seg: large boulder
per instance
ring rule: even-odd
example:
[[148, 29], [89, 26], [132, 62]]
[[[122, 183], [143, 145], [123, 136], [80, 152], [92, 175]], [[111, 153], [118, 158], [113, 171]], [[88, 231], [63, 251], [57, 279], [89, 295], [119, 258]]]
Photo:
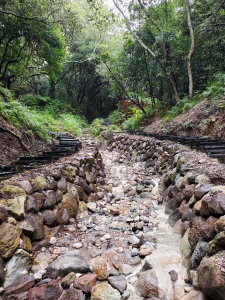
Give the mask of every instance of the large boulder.
[[43, 204], [43, 209], [50, 209], [54, 208], [54, 207], [56, 203], [56, 193], [54, 191], [50, 190], [49, 190], [45, 192], [44, 193], [46, 197], [45, 200]]
[[215, 255], [210, 257], [206, 257], [202, 260], [200, 265], [198, 269], [198, 272], [199, 284], [204, 294], [211, 297], [213, 299], [220, 300], [224, 300], [225, 290], [225, 251], [220, 251], [222, 252], [219, 252]]
[[191, 257], [192, 268], [195, 269], [198, 267], [202, 259], [206, 256], [207, 252], [207, 247], [208, 243], [201, 238], [200, 238], [193, 253]]
[[33, 241], [40, 240], [44, 238], [45, 237], [43, 221], [43, 215], [40, 213], [36, 214], [28, 213], [27, 215], [26, 213], [25, 221], [31, 225], [34, 229], [35, 230], [28, 235], [31, 239]]
[[93, 272], [97, 274], [99, 280], [106, 280], [109, 276], [109, 267], [106, 261], [102, 258], [95, 258], [90, 261], [90, 265]]
[[225, 232], [223, 231], [224, 232], [219, 232], [212, 241], [210, 241], [208, 245], [207, 252], [211, 255], [212, 255], [224, 249], [225, 249]]
[[180, 246], [181, 252], [182, 264], [187, 267], [190, 259], [191, 257], [192, 249], [191, 251], [191, 246], [189, 242], [188, 237], [190, 229], [187, 229], [186, 233], [184, 235], [181, 240], [181, 244]]
[[41, 176], [37, 176], [36, 178], [31, 180], [31, 184], [34, 192], [41, 190], [44, 190], [47, 186], [47, 182], [45, 177]]
[[109, 284], [105, 283], [100, 283], [102, 284], [99, 284], [94, 288], [91, 296], [91, 300], [121, 300], [121, 296], [118, 290], [112, 288]]
[[191, 246], [192, 250], [194, 250], [197, 244], [200, 237], [201, 237], [200, 230], [203, 225], [206, 221], [205, 219], [200, 216], [196, 215], [193, 215], [191, 220], [190, 223], [190, 229], [188, 237], [189, 238], [189, 242]]
[[44, 194], [36, 192], [32, 196], [28, 196], [25, 207], [26, 207], [26, 212], [29, 213], [29, 212], [34, 213], [38, 213], [41, 208], [42, 207], [45, 200], [45, 198]]
[[174, 227], [174, 226], [178, 220], [182, 218], [182, 214], [179, 209], [180, 208], [176, 208], [169, 216], [168, 220], [168, 224], [172, 227]]
[[0, 224], [1, 224], [6, 221], [8, 217], [8, 213], [6, 208], [5, 207], [0, 205]]
[[33, 194], [33, 189], [31, 183], [27, 180], [23, 180], [25, 181], [20, 181], [17, 183], [19, 187], [20, 187], [25, 190], [25, 192], [29, 195]]
[[15, 186], [5, 185], [1, 190], [3, 196], [7, 198], [0, 201], [0, 205], [4, 206], [10, 215], [19, 221], [24, 219], [25, 209], [24, 211], [24, 206], [26, 199], [27, 196], [25, 190], [20, 188], [21, 187]]
[[141, 273], [138, 279], [136, 287], [142, 297], [158, 297], [159, 295], [158, 279], [156, 275], [156, 273], [154, 269], [152, 269], [145, 272]]
[[215, 236], [216, 235], [216, 231], [214, 227], [214, 224], [217, 220], [218, 219], [212, 216], [210, 217], [209, 217], [205, 223], [203, 223], [200, 229], [200, 235], [208, 242], [212, 240]]
[[46, 210], [42, 211], [43, 216], [44, 224], [50, 227], [54, 227], [58, 225], [59, 225], [59, 223], [56, 215], [54, 211], [50, 210]]
[[221, 217], [213, 223], [213, 227], [215, 228], [216, 232], [225, 231], [225, 216], [223, 216]]
[[19, 228], [18, 228], [15, 226], [8, 223], [3, 223], [1, 227], [0, 228], [0, 255], [3, 259], [7, 259], [11, 257], [15, 251], [18, 246], [20, 242], [20, 235], [22, 234], [22, 230]]
[[30, 254], [25, 251], [21, 249], [18, 249], [15, 253], [13, 257], [10, 259], [6, 265], [6, 269], [7, 269], [5, 276], [4, 288], [6, 288], [12, 284], [13, 282], [21, 272], [28, 271], [30, 262], [31, 262], [31, 258]]
[[63, 195], [62, 201], [61, 201], [63, 208], [67, 209], [68, 212], [70, 216], [70, 218], [75, 218], [77, 214], [79, 208], [77, 199], [71, 194], [67, 193], [68, 194]]
[[53, 280], [47, 283], [36, 286], [29, 290], [28, 295], [28, 300], [54, 300], [59, 299], [63, 291], [61, 284], [61, 279], [56, 279], [58, 280]]
[[117, 276], [112, 276], [108, 278], [109, 282], [113, 288], [117, 289], [121, 294], [123, 294], [127, 287], [127, 282], [125, 276], [126, 275], [121, 275]]
[[47, 269], [47, 276], [54, 279], [58, 277], [62, 277], [72, 272], [79, 273], [85, 273], [89, 271], [89, 267], [85, 259], [80, 255], [78, 254], [81, 252], [74, 250], [76, 251], [71, 251], [66, 253], [66, 254], [59, 257], [54, 261], [51, 263]]
[[200, 210], [201, 215], [204, 216], [208, 215], [209, 216], [211, 214], [221, 216], [225, 214], [225, 186], [218, 186], [210, 188], [209, 197], [204, 197], [202, 203], [202, 210]]

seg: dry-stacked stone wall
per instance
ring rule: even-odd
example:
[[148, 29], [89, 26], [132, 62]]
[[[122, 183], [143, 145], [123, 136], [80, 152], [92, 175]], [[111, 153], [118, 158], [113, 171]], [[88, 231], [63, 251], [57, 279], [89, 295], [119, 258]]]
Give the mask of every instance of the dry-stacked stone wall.
[[0, 283], [1, 285], [0, 292], [5, 290], [4, 297], [8, 297], [12, 294], [18, 294], [24, 292], [34, 285], [36, 279], [33, 274], [27, 273], [32, 260], [32, 252], [40, 249], [43, 247], [48, 247], [62, 226], [69, 223], [78, 213], [87, 209], [87, 202], [95, 202], [103, 197], [102, 193], [98, 192], [97, 186], [104, 182], [104, 168], [100, 153], [94, 149], [87, 151], [83, 150], [76, 154], [68, 158], [63, 159], [59, 162], [31, 170], [1, 183], [0, 191]]
[[161, 174], [161, 179], [159, 189], [165, 209], [168, 214], [168, 222], [170, 226], [179, 228], [182, 235], [181, 246], [182, 260], [182, 264], [188, 268], [189, 281], [197, 288], [202, 289], [203, 293], [210, 299], [225, 300], [225, 185], [225, 166], [221, 164], [216, 160], [210, 159], [203, 153], [192, 150], [188, 147], [168, 141], [161, 141], [151, 138], [125, 134], [103, 135], [107, 140], [107, 149], [110, 151], [116, 151], [120, 153], [121, 162], [127, 159], [139, 162], [144, 162], [145, 167], [149, 170], [149, 174]]

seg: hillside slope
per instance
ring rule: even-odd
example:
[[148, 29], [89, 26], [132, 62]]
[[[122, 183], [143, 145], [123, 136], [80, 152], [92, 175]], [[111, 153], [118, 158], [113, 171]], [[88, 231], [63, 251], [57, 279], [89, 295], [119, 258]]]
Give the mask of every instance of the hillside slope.
[[225, 139], [225, 98], [218, 100], [211, 100], [207, 98], [200, 102], [196, 105], [185, 112], [179, 115], [171, 121], [167, 122], [163, 119], [157, 118], [156, 114], [152, 116], [151, 123], [145, 127], [144, 131], [147, 132], [166, 134], [170, 134], [190, 136], [200, 136], [198, 137], [206, 136], [212, 139]]

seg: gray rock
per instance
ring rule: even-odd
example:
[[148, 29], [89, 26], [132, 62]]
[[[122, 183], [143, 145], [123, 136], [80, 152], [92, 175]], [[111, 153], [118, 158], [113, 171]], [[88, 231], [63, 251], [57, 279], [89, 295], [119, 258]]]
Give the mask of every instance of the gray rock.
[[46, 197], [43, 205], [43, 209], [50, 209], [54, 208], [54, 207], [56, 203], [56, 195], [54, 191], [50, 190], [49, 190], [45, 192]]
[[26, 201], [26, 212], [29, 213], [29, 212], [34, 213], [38, 213], [42, 206], [44, 202], [45, 198], [45, 196], [41, 193], [35, 192], [32, 196], [28, 196], [27, 200]]
[[124, 249], [124, 264], [127, 264], [133, 266], [137, 265], [141, 263], [141, 260], [139, 256], [136, 256], [132, 257], [132, 251], [127, 249]]
[[197, 200], [201, 199], [204, 195], [208, 193], [213, 186], [214, 185], [207, 183], [209, 184], [204, 184], [195, 189], [194, 195]]
[[76, 251], [70, 251], [56, 259], [53, 263], [51, 263], [47, 269], [47, 276], [50, 278], [54, 279], [58, 277], [62, 277], [72, 272], [79, 273], [85, 273], [89, 271], [89, 267], [86, 261], [80, 254], [80, 252], [75, 250]]
[[20, 187], [25, 190], [25, 192], [29, 195], [31, 195], [33, 193], [33, 189], [31, 183], [29, 181], [25, 180], [26, 181], [21, 181], [17, 183], [19, 187]]
[[23, 232], [24, 234], [28, 236], [31, 235], [34, 231], [34, 227], [29, 223], [25, 221], [23, 222], [21, 222], [18, 226]]
[[28, 290], [33, 286], [35, 282], [34, 277], [32, 274], [19, 274], [19, 275], [15, 277], [15, 279], [12, 283], [6, 290], [4, 295], [8, 297], [10, 295], [15, 294], [15, 295], [26, 292]]
[[128, 243], [131, 244], [135, 244], [139, 243], [140, 239], [139, 239], [135, 236], [134, 235], [128, 238]]
[[59, 223], [57, 219], [57, 217], [54, 211], [50, 210], [45, 210], [43, 211], [42, 212], [43, 216], [44, 224], [50, 227], [54, 227], [58, 225], [59, 225]]
[[143, 272], [144, 272], [150, 269], [153, 269], [153, 267], [151, 263], [152, 262], [150, 262], [147, 260], [145, 260], [143, 265], [140, 271]]
[[122, 298], [125, 300], [126, 300], [130, 297], [130, 293], [129, 290], [125, 290], [123, 294], [122, 293]]
[[31, 225], [34, 229], [34, 231], [28, 235], [31, 239], [33, 241], [40, 240], [44, 238], [45, 237], [43, 221], [43, 217], [41, 213], [35, 214], [28, 213], [30, 214], [26, 214], [25, 221]]
[[144, 188], [144, 186], [138, 184], [136, 187], [137, 194], [138, 192], [139, 194], [142, 193], [142, 192]]
[[7, 220], [8, 216], [8, 214], [7, 209], [3, 206], [0, 205], [0, 224]]
[[13, 257], [10, 259], [6, 265], [6, 269], [7, 269], [5, 276], [4, 288], [6, 288], [12, 284], [13, 282], [21, 272], [28, 271], [30, 262], [31, 262], [31, 258], [29, 253], [21, 249], [18, 249], [15, 253]]
[[125, 290], [126, 290], [127, 286], [127, 282], [125, 276], [126, 275], [121, 275], [117, 276], [113, 276], [108, 278], [108, 280], [112, 287], [113, 287], [118, 290], [122, 295]]
[[141, 272], [136, 285], [137, 289], [142, 297], [154, 297], [154, 296], [158, 297], [159, 295], [159, 291], [158, 280], [154, 269], [143, 272]]
[[179, 210], [179, 208], [176, 208], [169, 216], [168, 220], [168, 224], [172, 227], [174, 227], [174, 226], [178, 220], [182, 218], [182, 214]]
[[120, 274], [124, 274], [125, 276], [129, 276], [128, 275], [133, 273], [133, 269], [130, 265], [126, 264], [123, 264], [119, 266], [119, 272]]
[[201, 262], [202, 258], [206, 256], [207, 252], [207, 247], [208, 243], [201, 238], [200, 238], [194, 251], [191, 257], [192, 268], [194, 269], [198, 269], [197, 268]]
[[65, 178], [63, 176], [57, 183], [58, 188], [62, 193], [66, 193], [67, 191], [67, 183]]

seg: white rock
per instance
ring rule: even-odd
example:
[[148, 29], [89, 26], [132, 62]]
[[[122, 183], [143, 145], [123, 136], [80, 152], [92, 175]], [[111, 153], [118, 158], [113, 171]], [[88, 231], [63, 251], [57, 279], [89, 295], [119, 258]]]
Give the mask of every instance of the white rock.
[[76, 243], [73, 244], [73, 248], [74, 248], [78, 249], [82, 247], [82, 243], [78, 243], [80, 242]]
[[111, 238], [110, 234], [107, 234], [104, 236], [106, 240], [112, 239]]
[[40, 282], [42, 279], [42, 275], [43, 277], [42, 273], [41, 273], [37, 272], [39, 273], [34, 273], [34, 278], [36, 282]]
[[135, 244], [139, 243], [140, 240], [135, 236], [134, 235], [128, 238], [128, 243], [131, 244]]
[[55, 237], [51, 237], [50, 241], [50, 245], [51, 243], [52, 245], [56, 243], [56, 241], [57, 241]]

